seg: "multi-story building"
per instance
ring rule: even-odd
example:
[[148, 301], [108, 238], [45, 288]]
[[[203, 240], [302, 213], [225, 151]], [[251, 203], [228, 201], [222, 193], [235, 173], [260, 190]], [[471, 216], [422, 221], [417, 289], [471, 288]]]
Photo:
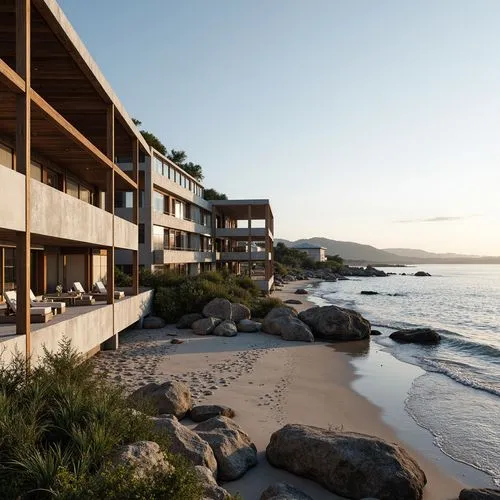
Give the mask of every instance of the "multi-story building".
[[[118, 332], [136, 321], [149, 307], [151, 292], [140, 293], [138, 285], [138, 239], [139, 157], [151, 154], [149, 148], [57, 4], [54, 0], [3, 0], [0, 5], [0, 296], [9, 289], [16, 289], [17, 299], [15, 316], [0, 311], [0, 342], [4, 360], [16, 350], [30, 355], [36, 360], [44, 345], [52, 350], [65, 335], [82, 352], [97, 350], [104, 341], [111, 347], [117, 347]], [[46, 323], [31, 326], [30, 289], [36, 294], [46, 294], [62, 287], [66, 292], [76, 280], [88, 289], [98, 280], [107, 282], [107, 300], [97, 305], [69, 308]], [[126, 255], [134, 281], [126, 299], [114, 301], [114, 267], [115, 249], [121, 249]], [[133, 203], [129, 221], [115, 214], [115, 196], [131, 192]], [[114, 160], [124, 156], [131, 158], [132, 169], [125, 173]]]
[[291, 247], [302, 252], [306, 253], [308, 257], [310, 257], [313, 261], [318, 262], [323, 262], [327, 260], [326, 253], [327, 248], [318, 246], [305, 242], [304, 243], [300, 243]]

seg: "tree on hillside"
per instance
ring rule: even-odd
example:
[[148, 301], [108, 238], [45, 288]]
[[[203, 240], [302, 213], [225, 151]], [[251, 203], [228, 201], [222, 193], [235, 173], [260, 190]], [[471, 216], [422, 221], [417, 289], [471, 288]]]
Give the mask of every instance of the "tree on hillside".
[[274, 255], [275, 261], [280, 263], [290, 268], [315, 268], [315, 262], [308, 256], [306, 252], [296, 249], [292, 248], [288, 248], [284, 243], [280, 242], [274, 247]]
[[226, 200], [228, 199], [226, 195], [227, 194], [221, 193], [212, 188], [209, 188], [204, 190], [204, 198], [207, 200]]
[[[167, 153], [167, 149], [159, 139], [155, 135], [148, 131], [141, 129], [140, 131], [144, 138], [147, 143], [162, 154], [164, 155]], [[142, 123], [141, 121], [133, 117], [132, 120], [138, 128]]]

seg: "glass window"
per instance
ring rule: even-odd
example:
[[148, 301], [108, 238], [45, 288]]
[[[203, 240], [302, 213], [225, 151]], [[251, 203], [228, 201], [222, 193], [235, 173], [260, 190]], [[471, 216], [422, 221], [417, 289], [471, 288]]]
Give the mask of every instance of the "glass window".
[[[42, 167], [39, 163], [32, 161], [31, 164], [31, 178], [36, 180], [42, 182]], [[1, 151], [0, 154], [1, 156]]]
[[154, 225], [153, 228], [153, 250], [163, 250], [164, 231], [164, 227]]
[[67, 179], [66, 186], [66, 193], [76, 198], [79, 198], [79, 188], [78, 183], [70, 179]]
[[47, 169], [46, 178], [46, 184], [57, 189], [61, 188], [60, 187], [59, 178], [59, 174], [53, 170]]
[[168, 228], [164, 228], [163, 246], [164, 249], [169, 249], [169, 230]]
[[14, 168], [13, 167], [13, 153], [12, 149], [7, 147], [2, 144], [0, 144], [0, 165], [1, 165], [10, 169]]
[[175, 200], [174, 203], [174, 216], [177, 218], [183, 219], [185, 215], [184, 206], [185, 205], [181, 202], [177, 200]]
[[84, 187], [80, 186], [79, 198], [83, 201], [90, 204], [92, 203], [92, 192], [88, 189]]
[[153, 193], [153, 210], [158, 211], [156, 212], [164, 213], [165, 206], [164, 201], [165, 199], [163, 195], [155, 191]]
[[154, 157], [154, 168], [157, 173], [161, 175], [163, 175], [163, 168], [162, 161], [156, 157]]

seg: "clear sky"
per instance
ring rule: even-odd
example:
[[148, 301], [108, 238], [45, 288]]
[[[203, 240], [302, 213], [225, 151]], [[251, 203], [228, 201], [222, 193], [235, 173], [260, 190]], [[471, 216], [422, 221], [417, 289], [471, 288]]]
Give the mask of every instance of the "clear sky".
[[206, 186], [226, 193], [231, 198], [270, 198], [275, 217], [276, 236], [291, 239], [318, 236], [370, 244], [380, 247], [402, 247], [500, 256], [500, 0], [199, 0], [58, 0], [63, 9], [131, 116], [137, 117], [170, 148], [186, 150], [190, 160], [203, 166]]

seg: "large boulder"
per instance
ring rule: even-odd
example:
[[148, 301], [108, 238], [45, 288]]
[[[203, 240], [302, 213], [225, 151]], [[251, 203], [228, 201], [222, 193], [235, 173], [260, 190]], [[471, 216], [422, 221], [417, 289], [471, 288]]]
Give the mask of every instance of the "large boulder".
[[315, 337], [322, 338], [329, 340], [358, 340], [370, 337], [371, 324], [357, 312], [331, 305], [333, 306], [314, 307], [301, 312], [298, 317], [302, 321], [310, 327]]
[[251, 313], [250, 309], [246, 306], [242, 304], [236, 303], [231, 303], [231, 307], [232, 315], [231, 319], [236, 323], [237, 323], [242, 320], [249, 319], [250, 319], [251, 315]]
[[493, 489], [485, 488], [483, 489], [462, 489], [459, 496], [459, 500], [500, 500], [500, 489]]
[[190, 313], [182, 316], [178, 321], [176, 325], [176, 328], [181, 329], [187, 329], [191, 328], [193, 323], [203, 318], [203, 315], [198, 313]]
[[202, 405], [194, 406], [191, 410], [190, 414], [190, 418], [195, 422], [202, 422], [214, 417], [221, 416], [232, 418], [236, 415], [232, 408], [225, 406], [212, 404], [214, 405]]
[[306, 494], [289, 484], [285, 482], [278, 482], [269, 486], [261, 495], [260, 500], [313, 500], [310, 496]]
[[195, 466], [194, 469], [196, 475], [199, 481], [203, 488], [203, 493], [202, 500], [229, 500], [233, 497], [224, 489], [218, 485], [213, 475], [209, 469], [205, 467], [201, 466]]
[[389, 443], [379, 438], [356, 433], [327, 430], [311, 426], [296, 424], [289, 424], [274, 433], [266, 450], [267, 460], [274, 466], [316, 481], [330, 491], [341, 496], [354, 499], [361, 499], [367, 497], [374, 497], [380, 500], [390, 500], [394, 499], [417, 500], [421, 499], [426, 480], [425, 474], [404, 449], [397, 445]]
[[259, 331], [261, 327], [261, 323], [248, 319], [244, 319], [240, 321], [239, 321], [237, 325], [237, 328], [239, 332], [250, 333]]
[[146, 400], [152, 403], [159, 414], [172, 414], [181, 420], [192, 407], [191, 393], [189, 387], [184, 383], [176, 381], [168, 381], [162, 384], [151, 383], [139, 388], [130, 396], [132, 400], [138, 401], [142, 400]]
[[439, 343], [441, 339], [440, 335], [436, 331], [429, 328], [417, 328], [415, 329], [409, 329], [399, 330], [390, 334], [390, 338], [398, 342], [405, 343], [418, 343], [422, 344], [435, 343]]
[[208, 335], [212, 334], [215, 328], [222, 320], [217, 318], [211, 317], [200, 319], [193, 323], [191, 327], [194, 333], [198, 335]]
[[116, 449], [111, 456], [111, 462], [114, 467], [120, 467], [122, 466], [134, 468], [134, 476], [138, 478], [146, 477], [153, 471], [160, 469], [167, 471], [173, 471], [173, 467], [167, 461], [164, 454], [156, 442], [148, 441], [140, 441], [130, 444], [121, 446]]
[[415, 273], [414, 276], [421, 277], [430, 277], [431, 275], [432, 274], [423, 271], [419, 271]]
[[202, 440], [199, 435], [180, 423], [175, 416], [169, 415], [164, 417], [157, 417], [152, 419], [156, 430], [165, 432], [168, 436], [169, 440], [169, 450], [174, 453], [182, 455], [190, 462], [194, 465], [206, 466], [213, 474], [217, 474], [217, 463], [212, 450], [206, 441]]
[[205, 421], [199, 424], [194, 429], [202, 439], [208, 442], [212, 449], [216, 458], [218, 466], [218, 478], [223, 481], [231, 481], [239, 478], [250, 468], [257, 464], [257, 452], [254, 444], [246, 433], [231, 419], [223, 416], [219, 416]]
[[233, 321], [229, 320], [224, 320], [215, 327], [213, 334], [217, 336], [232, 337], [237, 335], [237, 326]]
[[224, 320], [232, 320], [232, 306], [230, 301], [226, 299], [222, 298], [215, 298], [208, 303], [203, 309], [203, 315], [206, 317], [211, 317], [218, 318]]
[[281, 335], [282, 323], [282, 318], [288, 318], [297, 317], [297, 313], [292, 309], [288, 307], [276, 307], [271, 310], [265, 317], [262, 323], [261, 329], [265, 332], [271, 334], [277, 335]]
[[307, 295], [308, 293], [309, 292], [305, 289], [301, 288], [297, 289], [296, 288], [295, 294], [303, 295]]
[[282, 340], [293, 341], [314, 342], [314, 337], [311, 331], [307, 325], [297, 318], [293, 317], [294, 318], [285, 318], [283, 321], [283, 325], [281, 333]]
[[143, 319], [143, 321], [142, 325], [144, 329], [156, 329], [163, 328], [166, 324], [164, 320], [162, 318], [154, 316], [148, 316]]

